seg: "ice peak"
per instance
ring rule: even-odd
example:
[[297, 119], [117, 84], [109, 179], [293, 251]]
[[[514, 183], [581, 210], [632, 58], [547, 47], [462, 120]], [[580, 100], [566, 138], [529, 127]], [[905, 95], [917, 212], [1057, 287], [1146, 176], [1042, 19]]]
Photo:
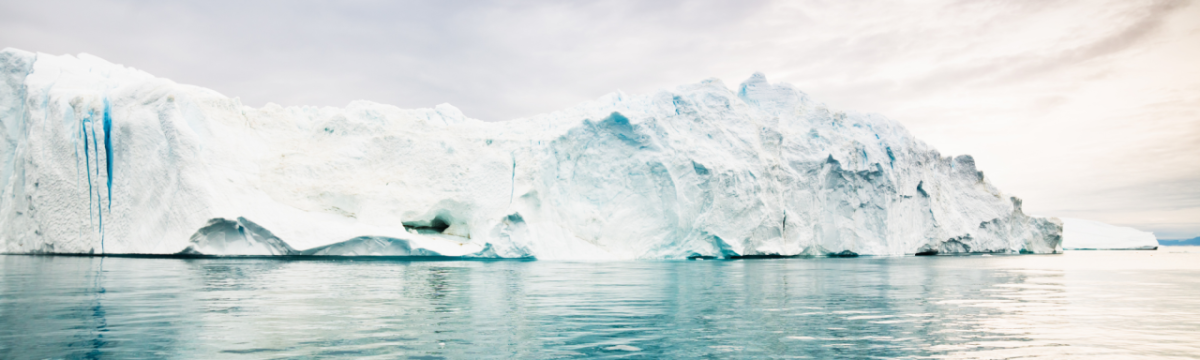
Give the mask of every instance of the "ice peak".
[[793, 107], [805, 101], [805, 95], [788, 84], [770, 84], [764, 74], [760, 72], [756, 72], [741, 84], [738, 93], [739, 98], [749, 104], [757, 106], [762, 109], [772, 111], [779, 111]]
[[755, 72], [741, 84], [743, 88], [747, 86], [752, 84], [757, 85], [757, 84], [768, 85], [768, 81], [766, 75], [761, 72]]

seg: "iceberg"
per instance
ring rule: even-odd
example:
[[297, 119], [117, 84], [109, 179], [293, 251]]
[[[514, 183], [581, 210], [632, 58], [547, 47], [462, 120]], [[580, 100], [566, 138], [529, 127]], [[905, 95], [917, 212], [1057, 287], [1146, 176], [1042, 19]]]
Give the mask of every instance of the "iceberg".
[[300, 253], [272, 234], [245, 218], [239, 218], [235, 221], [224, 219], [211, 219], [207, 225], [199, 229], [191, 238], [190, 245], [179, 253], [183, 255], [251, 256], [263, 256], [296, 255]]
[[1164, 246], [1200, 246], [1200, 237], [1196, 237], [1191, 239], [1159, 239], [1158, 241], [1159, 245]]
[[303, 255], [328, 256], [440, 256], [440, 254], [419, 248], [414, 249], [408, 240], [400, 239], [373, 237], [361, 237], [304, 251]]
[[733, 90], [715, 79], [639, 96], [618, 92], [557, 112], [501, 122], [476, 121], [446, 103], [430, 109], [405, 109], [360, 100], [345, 107], [249, 107], [209, 89], [180, 84], [88, 55], [56, 56], [10, 49], [0, 50], [0, 162], [0, 253], [271, 255], [435, 256], [597, 260], [934, 254], [947, 253], [1060, 253], [1063, 227], [1059, 219], [1025, 216], [1018, 198], [1005, 195], [989, 183], [970, 156], [945, 156], [914, 137], [899, 123], [878, 115], [832, 110], [789, 84], [772, 84], [757, 73]]
[[1117, 226], [1095, 221], [1072, 218], [1059, 218], [1063, 221], [1062, 246], [1064, 250], [1156, 250], [1159, 245], [1158, 241], [1153, 233], [1138, 230], [1133, 228]]

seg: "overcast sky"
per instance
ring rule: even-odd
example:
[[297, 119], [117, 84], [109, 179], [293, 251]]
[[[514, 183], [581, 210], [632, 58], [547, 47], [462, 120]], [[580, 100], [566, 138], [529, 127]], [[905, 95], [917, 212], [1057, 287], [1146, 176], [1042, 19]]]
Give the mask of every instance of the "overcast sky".
[[268, 1], [4, 1], [0, 1], [0, 46], [57, 54], [88, 53], [180, 82], [211, 88], [256, 107], [265, 104], [343, 106], [361, 98], [411, 109], [451, 103], [475, 119], [499, 121], [561, 109], [615, 91], [646, 93], [715, 77], [732, 87], [759, 70], [772, 82], [789, 82], [834, 108], [879, 113], [904, 123], [915, 135], [947, 154], [970, 154], [999, 189], [1024, 198], [1027, 213], [1094, 219], [1155, 232], [1161, 239], [1200, 237], [1200, 5], [1193, 1], [1124, 0], [1066, 1], [660, 1], [530, 2], [519, 1], [435, 2], [368, 1], [348, 2]]

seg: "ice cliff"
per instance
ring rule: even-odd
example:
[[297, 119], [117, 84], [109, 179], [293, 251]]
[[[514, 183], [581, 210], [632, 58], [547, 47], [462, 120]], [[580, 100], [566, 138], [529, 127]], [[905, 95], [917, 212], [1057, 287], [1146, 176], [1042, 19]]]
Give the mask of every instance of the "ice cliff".
[[1007, 196], [989, 184], [970, 156], [945, 157], [909, 134], [899, 123], [876, 115], [834, 111], [787, 84], [771, 84], [758, 73], [732, 91], [716, 79], [646, 95], [611, 94], [560, 112], [502, 122], [472, 120], [450, 105], [413, 110], [358, 100], [343, 108], [247, 106], [208, 89], [179, 84], [90, 56], [53, 56], [6, 48], [0, 54], [0, 134], [0, 253], [23, 253], [271, 255], [358, 255], [524, 257], [543, 259], [632, 259], [845, 254], [886, 255], [975, 252], [1059, 252], [1062, 228], [1058, 220], [1025, 216], [1019, 199]]
[[1141, 231], [1133, 228], [1116, 226], [1096, 221], [1070, 218], [1061, 218], [1063, 225], [1063, 234], [1062, 247], [1067, 250], [1155, 250], [1159, 245], [1154, 233]]

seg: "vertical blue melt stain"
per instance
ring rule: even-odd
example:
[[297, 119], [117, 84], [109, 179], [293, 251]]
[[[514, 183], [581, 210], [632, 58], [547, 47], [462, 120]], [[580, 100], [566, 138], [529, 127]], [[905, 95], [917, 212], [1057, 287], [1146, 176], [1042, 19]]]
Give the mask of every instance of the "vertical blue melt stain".
[[92, 205], [92, 186], [90, 160], [90, 148], [89, 139], [87, 133], [87, 128], [91, 121], [92, 112], [90, 111], [81, 121], [81, 133], [85, 147], [84, 156], [85, 154], [85, 165], [87, 176], [89, 191], [89, 209]]
[[[100, 194], [97, 189], [97, 214], [99, 226], [99, 232], [101, 236], [101, 243], [102, 253], [104, 253], [104, 236], [103, 209], [102, 199], [100, 199]], [[92, 132], [92, 147], [95, 155], [99, 158], [98, 152], [99, 148], [97, 137], [95, 131], [95, 125], [94, 122], [91, 128]], [[99, 175], [99, 162], [97, 165], [97, 175]]]
[[104, 339], [104, 333], [110, 331], [107, 327], [107, 313], [102, 304], [103, 297], [106, 292], [102, 282], [103, 270], [103, 263], [104, 259], [100, 257], [100, 263], [94, 278], [94, 288], [96, 289], [92, 311], [92, 316], [97, 322], [95, 329], [97, 333], [90, 343], [92, 348], [89, 352], [84, 355], [84, 359], [100, 359], [104, 358], [102, 349], [110, 343]]
[[[81, 133], [85, 147], [84, 156], [85, 154], [85, 162], [89, 191], [89, 207], [100, 205], [99, 194], [97, 192], [97, 199], [94, 204], [92, 194], [93, 193], [90, 161], [90, 157], [96, 146], [96, 139], [94, 125], [91, 118], [95, 115], [93, 111], [89, 110], [88, 115], [81, 120]], [[99, 216], [101, 239], [101, 253], [105, 253], [104, 245], [102, 212], [101, 214], [99, 206], [97, 214]], [[90, 125], [92, 133], [90, 145], [89, 142], [88, 129]], [[91, 216], [90, 209], [89, 211], [89, 219]]]
[[[93, 205], [97, 206], [97, 215], [99, 226], [99, 231], [101, 238], [101, 243], [102, 253], [104, 253], [104, 234], [103, 211], [103, 200], [100, 198], [101, 194], [97, 190], [97, 202]], [[95, 129], [95, 123], [91, 121], [91, 117], [95, 114], [90, 112], [88, 121], [91, 125], [91, 138], [92, 142], [91, 147], [92, 155], [96, 155], [98, 159], [99, 146]], [[88, 172], [89, 184], [89, 198], [90, 200], [91, 186], [91, 169], [89, 164]], [[85, 152], [87, 151], [86, 138], [85, 140]], [[96, 171], [99, 173], [99, 163]]]
[[516, 169], [515, 154], [512, 154], [512, 165], [513, 163], [512, 172], [511, 182], [510, 195], [510, 206], [511, 206], [515, 193], [515, 171]]
[[113, 166], [112, 157], [113, 153], [112, 149], [111, 132], [111, 125], [112, 123], [110, 103], [106, 98], [104, 102], [105, 107], [103, 117], [103, 123], [104, 141], [106, 153], [107, 186], [108, 194], [108, 208], [111, 213], [112, 197], [112, 180]]

